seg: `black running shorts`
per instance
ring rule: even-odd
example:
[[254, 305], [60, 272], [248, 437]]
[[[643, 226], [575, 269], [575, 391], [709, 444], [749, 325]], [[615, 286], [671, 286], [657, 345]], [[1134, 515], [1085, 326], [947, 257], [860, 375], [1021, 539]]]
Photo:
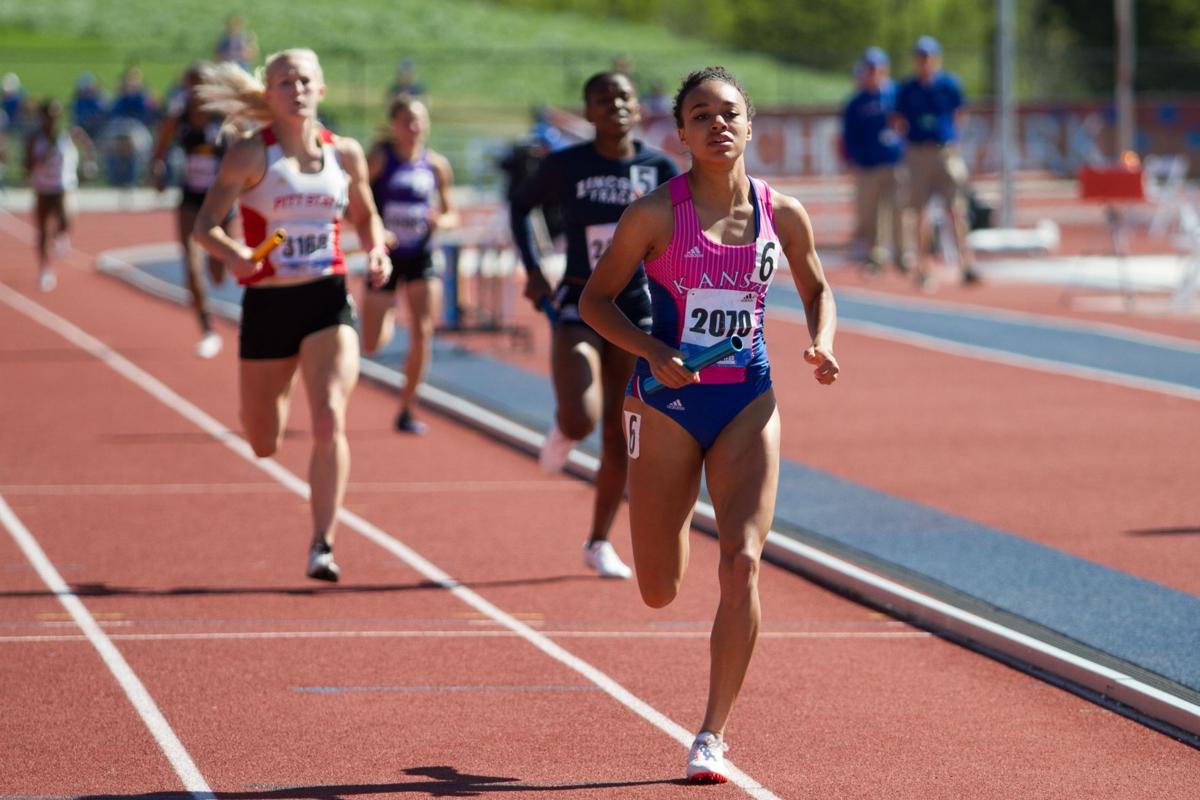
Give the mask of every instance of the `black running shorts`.
[[246, 287], [242, 304], [242, 317], [239, 335], [239, 355], [241, 359], [255, 360], [289, 358], [298, 354], [302, 340], [313, 333], [338, 325], [356, 326], [356, 315], [352, 300], [347, 293], [344, 276], [336, 275], [297, 285], [274, 287]]

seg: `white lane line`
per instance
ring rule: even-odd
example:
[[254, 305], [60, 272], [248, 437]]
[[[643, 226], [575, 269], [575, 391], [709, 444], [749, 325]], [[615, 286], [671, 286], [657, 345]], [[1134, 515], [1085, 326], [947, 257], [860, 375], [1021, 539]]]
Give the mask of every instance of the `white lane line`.
[[1142, 330], [1113, 323], [1072, 318], [944, 300], [907, 297], [874, 290], [858, 288], [843, 288], [836, 293], [863, 301], [886, 305], [902, 306], [946, 316], [967, 314], [975, 318], [1030, 325], [1050, 330], [1060, 330], [1098, 335], [1120, 340], [1169, 348], [1186, 353], [1200, 355], [1200, 341], [1163, 333]]
[[142, 683], [110, 639], [101, 629], [80, 599], [74, 595], [32, 535], [2, 497], [0, 497], [0, 520], [47, 586], [54, 594], [97, 651], [171, 764], [186, 790], [197, 800], [209, 800], [215, 796], [188, 753]]
[[[195, 632], [175, 633], [110, 634], [109, 638], [115, 641], [201, 641], [352, 638], [517, 638], [518, 634], [510, 630], [343, 630], [318, 631]], [[831, 640], [932, 638], [932, 633], [916, 630], [902, 631], [794, 631], [760, 632], [759, 639], [826, 639]], [[540, 630], [541, 635], [551, 638], [680, 639], [709, 640], [709, 631], [565, 631]], [[87, 642], [86, 636], [73, 635], [32, 635], [0, 636], [0, 643]]]
[[[606, 674], [464, 586], [412, 549], [355, 513], [343, 509], [338, 512], [341, 522], [394, 555], [468, 605], [511, 630], [548, 656], [579, 673], [636, 714], [687, 748], [692, 744], [693, 734], [636, 696]], [[308, 486], [303, 480], [273, 460], [257, 458], [247, 443], [219, 422], [179, 395], [148, 373], [78, 327], [0, 283], [0, 300], [94, 356], [107, 366], [222, 443], [246, 461], [260, 469], [302, 497], [308, 498]], [[730, 781], [757, 800], [778, 800], [777, 796], [730, 762], [728, 766]]]
[[[981, 360], [1058, 375], [1084, 379], [1192, 400], [1200, 400], [1200, 390], [1185, 385], [1145, 378], [1054, 360], [1016, 354], [997, 349], [959, 343], [877, 323], [840, 319], [837, 326], [842, 330], [957, 356]], [[800, 325], [806, 325], [804, 313], [793, 309], [776, 307], [768, 312], [770, 318]]]

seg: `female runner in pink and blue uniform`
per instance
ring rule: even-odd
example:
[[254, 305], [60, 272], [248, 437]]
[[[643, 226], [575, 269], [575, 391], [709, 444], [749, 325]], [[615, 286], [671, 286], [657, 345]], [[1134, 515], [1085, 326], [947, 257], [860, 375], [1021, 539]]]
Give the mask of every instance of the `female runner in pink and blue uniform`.
[[[197, 88], [207, 108], [226, 113], [226, 125], [251, 130], [231, 144], [198, 213], [194, 231], [196, 240], [229, 268], [245, 288], [239, 337], [240, 416], [247, 440], [259, 458], [274, 454], [281, 442], [297, 371], [303, 382], [310, 405], [313, 440], [309, 476], [313, 531], [306, 574], [313, 579], [337, 581], [340, 572], [332, 553], [336, 519], [349, 475], [350, 455], [345, 429], [346, 406], [359, 373], [359, 345], [353, 305], [347, 292], [345, 255], [341, 246], [341, 217], [348, 217], [368, 254], [368, 279], [377, 284], [385, 282], [391, 269], [384, 245], [384, 232], [368, 186], [366, 158], [356, 140], [336, 136], [319, 125], [316, 108], [326, 92], [320, 63], [312, 50], [292, 49], [268, 57], [260, 82], [231, 63], [214, 68], [211, 79]], [[241, 211], [246, 243], [231, 238], [220, 225], [236, 201]], [[281, 227], [288, 238], [262, 261], [255, 259], [254, 249]]]
[[[757, 578], [763, 545], [773, 517], [779, 468], [780, 421], [773, 393], [763, 327], [764, 298], [784, 253], [806, 310], [811, 343], [804, 354], [820, 384], [833, 384], [839, 369], [832, 353], [836, 308], [817, 256], [809, 217], [799, 202], [746, 175], [743, 153], [751, 135], [753, 107], [737, 80], [720, 66], [689, 74], [675, 97], [674, 112], [680, 139], [693, 157], [690, 171], [631, 204], [579, 301], [582, 317], [608, 341], [640, 357], [625, 401], [625, 428], [629, 456], [629, 504], [636, 575], [644, 601], [653, 608], [668, 605], [676, 595], [688, 561], [688, 531], [703, 469], [716, 514], [720, 549], [720, 601], [712, 632], [709, 693], [705, 717], [689, 754], [686, 776], [693, 781], [726, 781], [724, 728], [747, 669], [760, 624]], [[649, 334], [630, 323], [612, 302], [643, 261], [653, 301], [653, 328]], [[737, 333], [746, 342], [743, 351], [696, 374], [682, 365], [687, 355]], [[667, 388], [647, 396], [644, 385], [651, 374]]]

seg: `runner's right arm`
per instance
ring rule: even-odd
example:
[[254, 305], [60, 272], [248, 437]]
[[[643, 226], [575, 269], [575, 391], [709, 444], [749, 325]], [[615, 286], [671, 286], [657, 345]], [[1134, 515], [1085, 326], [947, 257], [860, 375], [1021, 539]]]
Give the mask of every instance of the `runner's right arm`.
[[540, 254], [534, 240], [530, 216], [534, 209], [558, 197], [558, 170], [553, 166], [554, 160], [550, 155], [541, 161], [533, 174], [514, 193], [510, 206], [510, 223], [513, 241], [521, 256], [528, 278], [524, 295], [537, 307], [551, 292], [551, 288], [542, 271]]
[[238, 139], [230, 147], [221, 161], [217, 176], [197, 214], [193, 232], [196, 241], [218, 260], [224, 263], [238, 279], [251, 277], [261, 266], [252, 260], [253, 250], [245, 244], [229, 236], [222, 225], [242, 191], [262, 179], [266, 169], [266, 152], [260, 136]]

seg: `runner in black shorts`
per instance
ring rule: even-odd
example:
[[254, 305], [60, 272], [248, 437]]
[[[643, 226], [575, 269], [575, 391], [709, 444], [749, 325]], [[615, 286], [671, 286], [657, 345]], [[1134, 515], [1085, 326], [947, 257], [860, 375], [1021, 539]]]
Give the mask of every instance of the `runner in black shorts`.
[[[548, 154], [530, 179], [515, 192], [511, 205], [513, 235], [529, 275], [525, 295], [539, 308], [550, 305], [555, 318], [551, 365], [557, 405], [555, 423], [548, 434], [539, 462], [550, 471], [562, 469], [574, 444], [588, 436], [602, 418], [603, 443], [591, 532], [584, 553], [585, 563], [604, 577], [629, 578], [632, 573], [608, 543], [609, 531], [625, 490], [626, 455], [621, 418], [624, 392], [635, 363], [634, 357], [610, 344], [579, 319], [579, 297], [627, 205], [679, 173], [674, 161], [634, 138], [634, 130], [641, 119], [637, 93], [626, 74], [609, 71], [592, 76], [584, 85], [585, 115], [596, 131], [595, 140]], [[528, 223], [531, 210], [544, 204], [560, 204], [564, 218], [567, 246], [566, 273], [553, 293], [543, 273]], [[645, 274], [640, 268], [618, 299], [619, 307], [634, 324], [650, 331], [651, 305]]]
[[[194, 64], [183, 74], [184, 94], [163, 120], [158, 130], [152, 166], [155, 184], [159, 191], [165, 190], [167, 183], [166, 159], [170, 148], [177, 144], [183, 150], [184, 162], [178, 218], [178, 236], [183, 249], [186, 279], [202, 334], [195, 353], [202, 358], [213, 358], [221, 351], [223, 342], [213, 327], [200, 265], [206, 254], [192, 236], [196, 216], [215, 177], [225, 148], [221, 130], [222, 116], [202, 110], [194, 90], [203, 80], [209, 65]], [[224, 281], [225, 269], [222, 262], [210, 256], [206, 259], [210, 278], [215, 285]], [[232, 210], [222, 224], [223, 229], [235, 238], [241, 236], [236, 227], [236, 215]]]
[[432, 257], [432, 236], [436, 231], [457, 225], [458, 217], [451, 200], [453, 173], [447, 158], [424, 147], [429, 128], [429, 113], [421, 101], [401, 94], [393, 99], [390, 109], [391, 139], [377, 143], [368, 154], [369, 179], [376, 204], [388, 233], [393, 270], [390, 280], [377, 290], [368, 286], [363, 299], [363, 350], [369, 355], [387, 344], [393, 336], [395, 292], [403, 282], [410, 324], [410, 336], [400, 408], [394, 427], [401, 432], [422, 434], [426, 427], [412, 416], [412, 404], [432, 356], [433, 316], [440, 297], [440, 282], [436, 277]]

